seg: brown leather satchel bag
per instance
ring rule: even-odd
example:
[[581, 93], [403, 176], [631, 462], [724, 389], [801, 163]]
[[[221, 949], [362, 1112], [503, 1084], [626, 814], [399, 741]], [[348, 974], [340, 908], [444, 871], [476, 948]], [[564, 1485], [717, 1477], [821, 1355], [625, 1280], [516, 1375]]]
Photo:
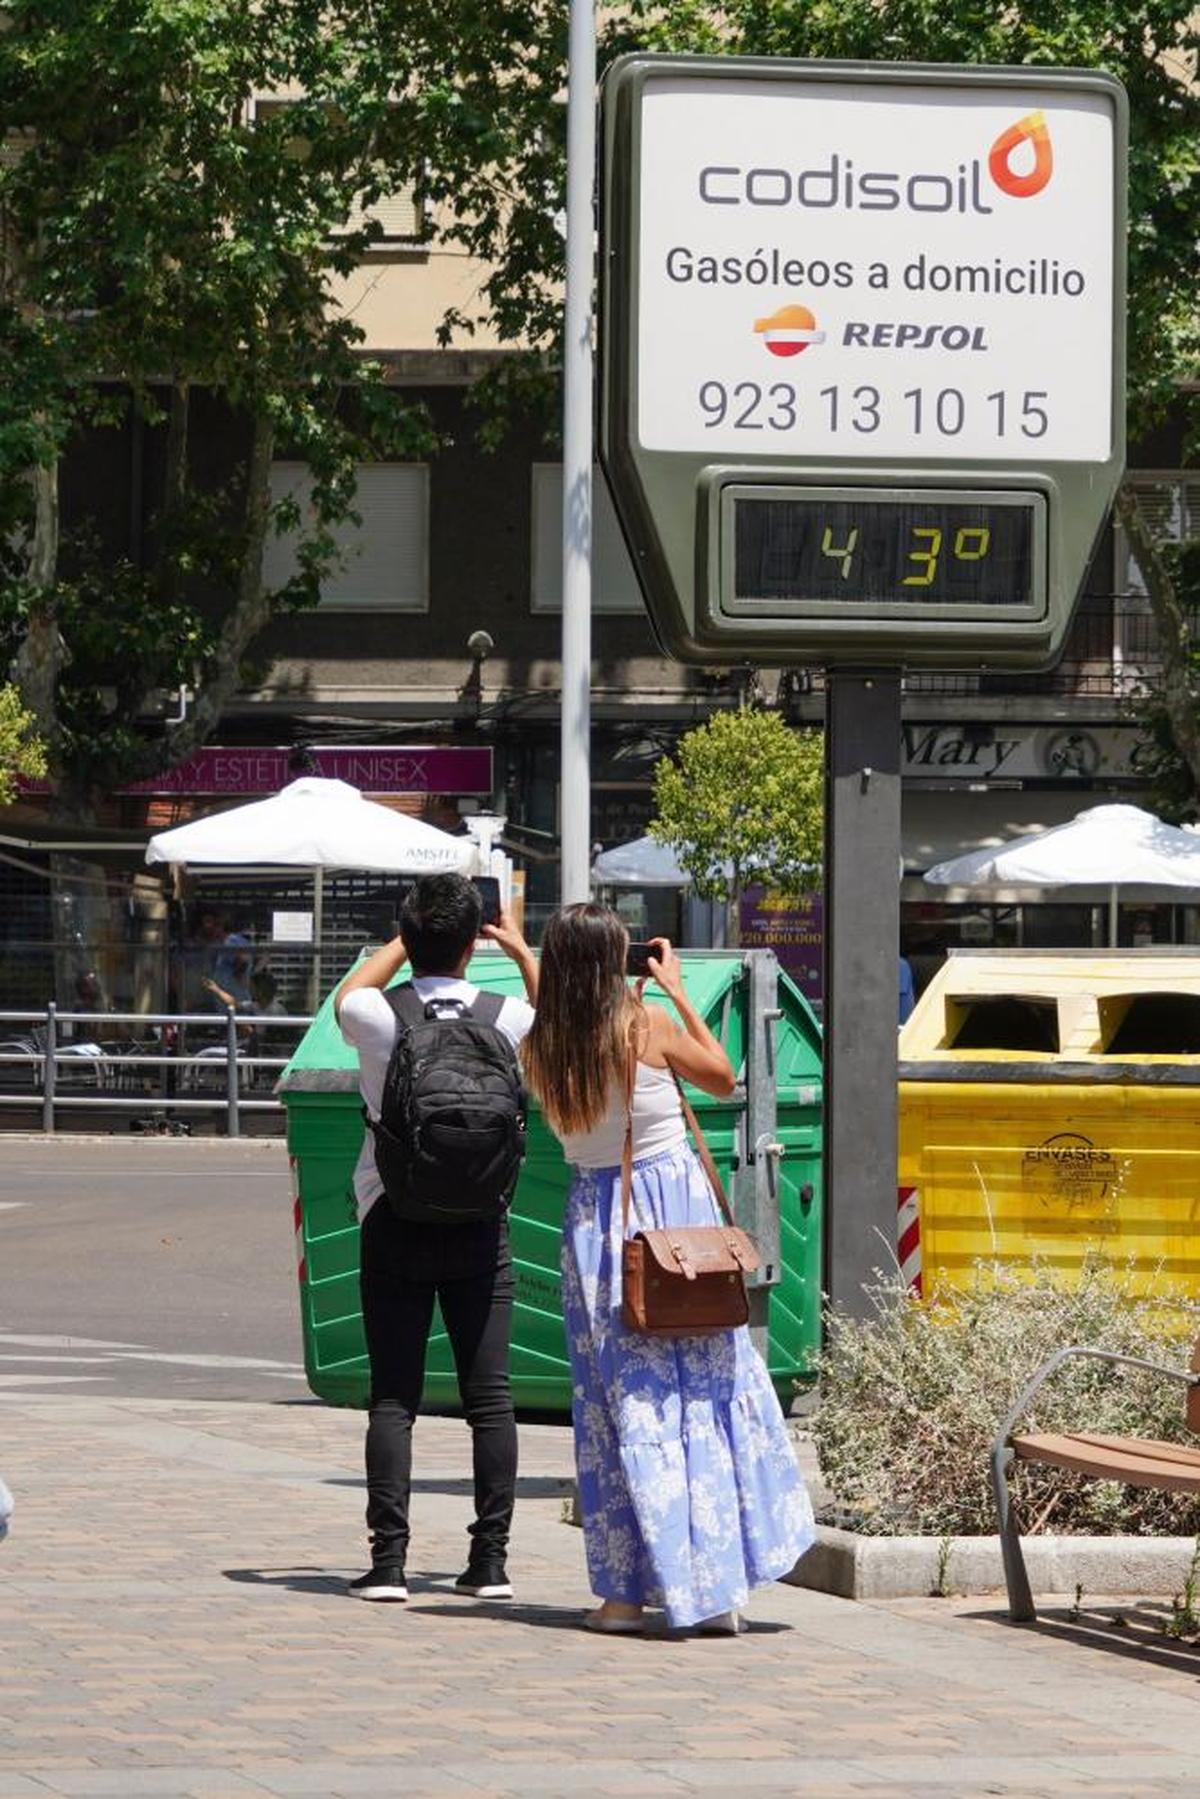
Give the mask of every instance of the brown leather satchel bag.
[[627, 1087], [627, 1123], [621, 1171], [623, 1240], [622, 1274], [623, 1320], [629, 1331], [652, 1336], [700, 1335], [727, 1330], [747, 1323], [750, 1315], [744, 1275], [759, 1267], [759, 1257], [750, 1235], [734, 1224], [721, 1178], [679, 1080], [672, 1070], [685, 1118], [724, 1221], [721, 1225], [673, 1227], [628, 1233], [632, 1174], [632, 1107], [637, 1055], [631, 1047]]

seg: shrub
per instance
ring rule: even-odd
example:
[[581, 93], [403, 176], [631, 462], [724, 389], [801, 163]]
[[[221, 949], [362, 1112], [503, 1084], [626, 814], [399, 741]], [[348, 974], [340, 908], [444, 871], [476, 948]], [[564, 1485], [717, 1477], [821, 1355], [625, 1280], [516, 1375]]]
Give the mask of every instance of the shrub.
[[[1196, 1324], [1196, 1305], [1178, 1291], [1159, 1290], [1152, 1300], [1134, 1296], [1131, 1272], [1097, 1260], [1084, 1267], [1075, 1285], [1042, 1264], [1016, 1272], [997, 1264], [977, 1263], [969, 1291], [937, 1294], [923, 1304], [908, 1293], [898, 1276], [879, 1278], [876, 1315], [862, 1322], [831, 1314], [821, 1368], [821, 1403], [812, 1426], [825, 1477], [839, 1502], [837, 1519], [869, 1534], [985, 1535], [995, 1530], [987, 1453], [996, 1428], [1037, 1366], [1060, 1346], [1088, 1344], [1182, 1368]], [[1186, 1441], [1183, 1386], [1145, 1372], [1080, 1360], [1066, 1364], [1041, 1391], [1019, 1429], [1045, 1431], [1080, 1430]], [[1195, 1496], [1161, 1493], [1090, 1480], [1038, 1465], [1017, 1465], [1013, 1489], [1024, 1532], [1192, 1534], [1200, 1522]]]

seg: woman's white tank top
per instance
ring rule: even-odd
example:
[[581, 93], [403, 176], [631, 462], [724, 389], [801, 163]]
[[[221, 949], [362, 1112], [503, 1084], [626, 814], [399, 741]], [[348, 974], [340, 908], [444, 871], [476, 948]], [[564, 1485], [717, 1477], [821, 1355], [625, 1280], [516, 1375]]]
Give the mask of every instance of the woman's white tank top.
[[[669, 1069], [654, 1067], [638, 1062], [632, 1108], [634, 1161], [679, 1148], [687, 1137], [675, 1081]], [[564, 1135], [561, 1140], [567, 1163], [584, 1168], [614, 1167], [621, 1163], [626, 1131], [626, 1108], [623, 1088], [614, 1088], [603, 1118], [589, 1131]]]

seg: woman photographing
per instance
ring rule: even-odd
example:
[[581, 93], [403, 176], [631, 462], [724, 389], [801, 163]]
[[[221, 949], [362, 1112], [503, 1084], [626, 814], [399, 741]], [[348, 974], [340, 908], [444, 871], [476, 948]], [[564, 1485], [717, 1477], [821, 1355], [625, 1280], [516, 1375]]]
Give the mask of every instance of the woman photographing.
[[[729, 1097], [736, 1080], [729, 1058], [688, 999], [673, 948], [658, 938], [649, 974], [675, 1006], [682, 1026], [660, 1005], [647, 1005], [625, 979], [629, 937], [614, 911], [585, 903], [565, 908], [550, 920], [543, 943], [537, 1015], [522, 1050], [525, 1075], [574, 1170], [563, 1229], [563, 1306], [573, 1378], [576, 1461], [590, 1579], [601, 1605], [584, 1620], [589, 1629], [626, 1635], [642, 1631], [646, 1605], [663, 1606], [669, 1626], [735, 1634], [748, 1592], [787, 1573], [815, 1537], [811, 1507], [770, 1379], [745, 1326], [703, 1334], [650, 1337], [629, 1328], [622, 1315], [622, 1247], [627, 1232], [720, 1223], [714, 1194], [687, 1137], [677, 1077], [719, 1098]], [[632, 1156], [625, 1204], [621, 1163], [628, 1144]]]

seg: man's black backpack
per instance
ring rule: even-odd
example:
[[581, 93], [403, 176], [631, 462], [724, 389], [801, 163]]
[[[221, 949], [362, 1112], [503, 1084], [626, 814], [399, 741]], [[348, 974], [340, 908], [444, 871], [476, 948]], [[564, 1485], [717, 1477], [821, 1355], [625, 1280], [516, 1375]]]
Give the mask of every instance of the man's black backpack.
[[379, 1120], [372, 1122], [377, 1166], [389, 1204], [401, 1219], [429, 1222], [456, 1222], [500, 1217], [517, 1182], [525, 1145], [526, 1103], [514, 1050], [496, 1023], [504, 1000], [496, 994], [480, 993], [472, 1005], [446, 1016], [447, 1000], [423, 1002], [409, 981], [383, 993], [397, 1017], [397, 1038], [386, 1070]]

